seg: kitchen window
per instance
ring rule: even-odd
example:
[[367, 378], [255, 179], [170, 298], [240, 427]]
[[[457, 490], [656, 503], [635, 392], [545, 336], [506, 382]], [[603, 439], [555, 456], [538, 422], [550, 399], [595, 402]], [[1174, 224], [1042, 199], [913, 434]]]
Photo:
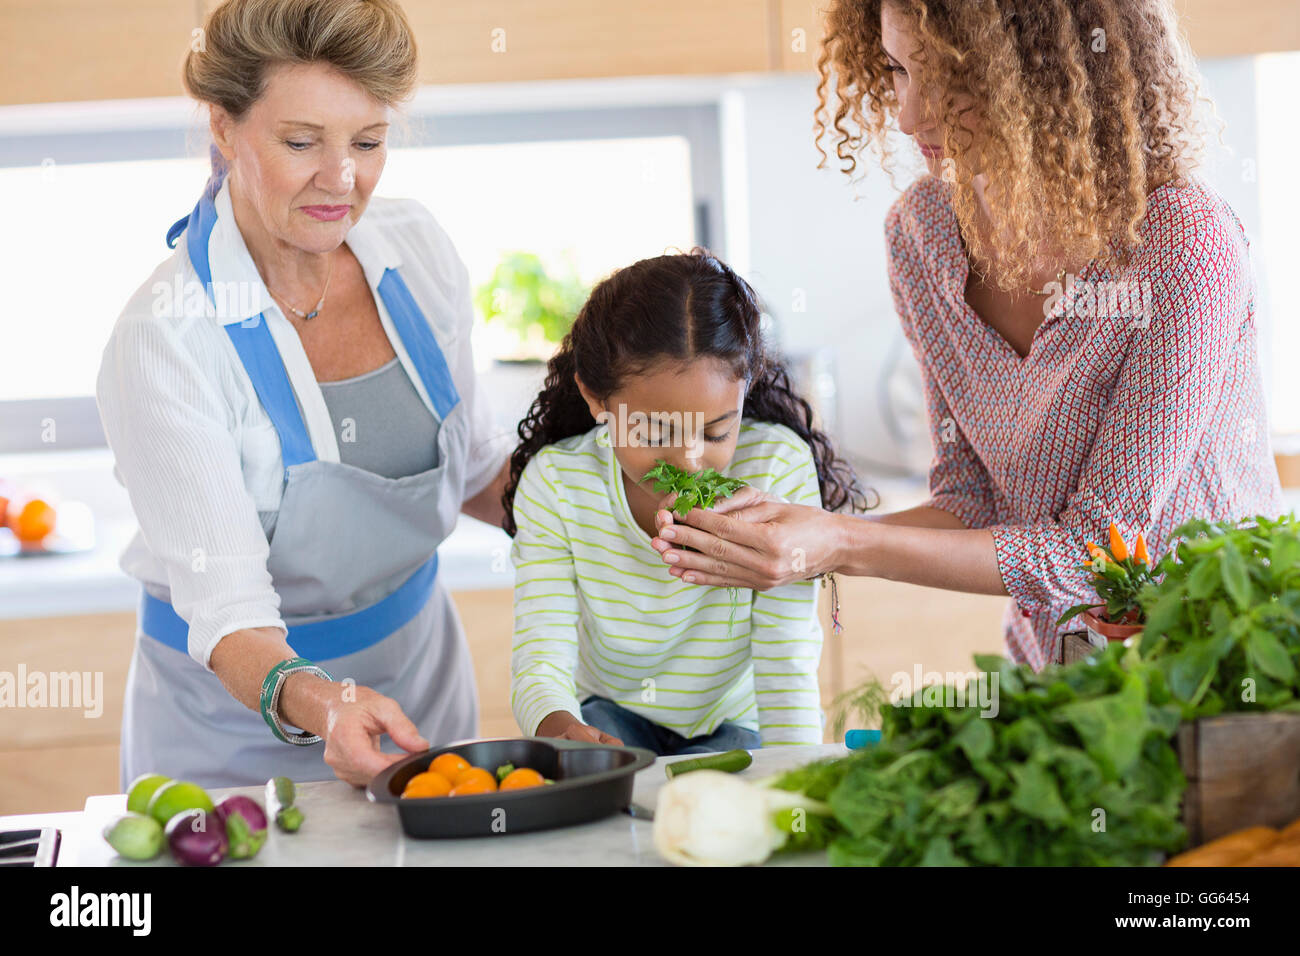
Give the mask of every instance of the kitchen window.
[[[190, 211], [208, 176], [206, 132], [192, 103], [163, 101], [18, 107], [0, 109], [0, 187], [11, 228], [0, 233], [0, 254], [8, 272], [6, 337], [0, 347], [0, 454], [97, 447], [104, 443], [92, 394], [101, 354], [121, 307], [169, 252], [163, 240], [167, 226]], [[475, 288], [486, 280], [503, 254], [517, 250], [535, 253], [550, 269], [567, 270], [587, 286], [618, 266], [672, 249], [710, 244], [722, 254], [721, 174], [716, 105], [695, 103], [638, 107], [431, 112], [417, 99], [395, 137], [378, 195], [417, 198], [431, 210], [459, 248]], [[478, 359], [485, 369], [504, 347], [500, 329], [479, 320], [474, 333]]]

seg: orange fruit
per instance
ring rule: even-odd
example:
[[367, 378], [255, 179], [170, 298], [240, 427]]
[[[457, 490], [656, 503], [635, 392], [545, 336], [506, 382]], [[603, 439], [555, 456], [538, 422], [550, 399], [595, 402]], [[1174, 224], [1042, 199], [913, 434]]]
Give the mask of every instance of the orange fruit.
[[408, 782], [402, 793], [402, 797], [439, 797], [448, 795], [452, 789], [451, 783], [441, 773], [431, 772], [423, 772], [412, 777]]
[[7, 520], [11, 529], [19, 540], [26, 543], [36, 543], [42, 540], [54, 530], [56, 519], [55, 509], [42, 499], [32, 499], [17, 507], [8, 508]]
[[530, 768], [518, 768], [509, 773], [501, 782], [499, 787], [501, 791], [529, 788], [544, 785], [544, 778], [540, 773]]
[[463, 771], [456, 779], [449, 795], [458, 796], [480, 794], [493, 792], [497, 790], [497, 782], [493, 774], [482, 768], [472, 767]]
[[435, 758], [431, 763], [428, 770], [439, 773], [454, 784], [458, 775], [463, 771], [472, 767], [464, 758], [454, 753], [444, 753]]

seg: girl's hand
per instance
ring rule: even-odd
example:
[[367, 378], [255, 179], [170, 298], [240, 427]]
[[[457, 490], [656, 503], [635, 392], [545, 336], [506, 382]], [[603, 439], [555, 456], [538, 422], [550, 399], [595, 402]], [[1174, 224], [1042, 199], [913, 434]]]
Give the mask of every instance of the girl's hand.
[[741, 587], [763, 590], [814, 577], [836, 567], [841, 517], [818, 508], [792, 504], [747, 486], [708, 510], [693, 509], [683, 518], [661, 511], [655, 518], [660, 533], [651, 543], [670, 567], [670, 573], [690, 583], [721, 587]]
[[621, 740], [603, 732], [597, 728], [583, 723], [565, 711], [556, 711], [546, 716], [538, 725], [535, 735], [618, 746], [624, 745]]

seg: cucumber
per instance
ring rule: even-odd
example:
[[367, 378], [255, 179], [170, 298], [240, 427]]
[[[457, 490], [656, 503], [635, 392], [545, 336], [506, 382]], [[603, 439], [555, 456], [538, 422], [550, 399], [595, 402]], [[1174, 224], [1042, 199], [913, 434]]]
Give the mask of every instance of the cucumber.
[[669, 779], [682, 774], [698, 770], [709, 769], [732, 773], [743, 771], [752, 764], [752, 756], [748, 751], [738, 749], [665, 764], [665, 772]]
[[266, 800], [268, 804], [286, 808], [293, 806], [296, 796], [296, 789], [292, 780], [284, 776], [279, 776], [269, 779], [266, 785]]

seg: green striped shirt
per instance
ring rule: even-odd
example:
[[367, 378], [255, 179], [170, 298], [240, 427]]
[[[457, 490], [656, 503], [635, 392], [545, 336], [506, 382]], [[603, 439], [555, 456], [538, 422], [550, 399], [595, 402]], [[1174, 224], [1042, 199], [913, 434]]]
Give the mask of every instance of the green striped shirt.
[[[513, 503], [517, 530], [511, 553], [516, 572], [511, 707], [521, 729], [530, 735], [547, 714], [563, 710], [581, 719], [580, 701], [594, 693], [689, 738], [711, 733], [725, 720], [759, 731], [764, 744], [821, 743], [823, 734], [817, 673], [822, 641], [816, 581], [802, 581], [764, 592], [697, 586], [675, 579], [632, 516], [607, 427], [603, 425], [542, 449], [525, 468]], [[728, 474], [794, 503], [820, 505], [818, 478], [809, 447], [785, 426], [743, 420]]]

